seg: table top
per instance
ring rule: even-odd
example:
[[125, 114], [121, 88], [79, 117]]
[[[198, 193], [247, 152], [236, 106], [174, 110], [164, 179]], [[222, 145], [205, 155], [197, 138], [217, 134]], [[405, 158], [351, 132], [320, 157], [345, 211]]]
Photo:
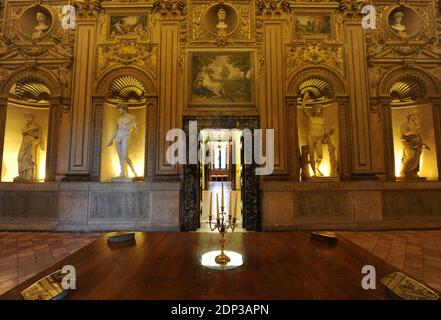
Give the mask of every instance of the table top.
[[[116, 233], [103, 234], [95, 241], [1, 296], [0, 299], [21, 299], [20, 292], [43, 277], [67, 265], [72, 265], [76, 268], [77, 288], [71, 291], [65, 299], [163, 299], [190, 300], [245, 299], [262, 300], [273, 299], [392, 299], [380, 282], [383, 277], [398, 270], [389, 264], [339, 235], [338, 243], [330, 243], [311, 240], [308, 232], [266, 232], [228, 233], [225, 248], [240, 253], [244, 256], [244, 264], [240, 268], [221, 272], [203, 267], [199, 260], [202, 253], [219, 249], [219, 233], [147, 233], [139, 232], [135, 234], [137, 245], [109, 247], [107, 243], [107, 237]], [[364, 276], [362, 269], [366, 264], [376, 267], [376, 290], [366, 290], [362, 288], [361, 283]]]

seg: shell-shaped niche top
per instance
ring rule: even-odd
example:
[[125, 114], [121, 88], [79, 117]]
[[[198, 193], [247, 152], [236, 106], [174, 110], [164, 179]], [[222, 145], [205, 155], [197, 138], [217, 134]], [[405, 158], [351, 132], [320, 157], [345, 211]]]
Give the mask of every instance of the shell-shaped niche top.
[[332, 99], [333, 94], [332, 93], [332, 89], [328, 82], [320, 78], [316, 77], [312, 77], [305, 80], [299, 85], [298, 90], [298, 96], [302, 99], [306, 92], [310, 91], [309, 92], [310, 99], [324, 101]]
[[129, 76], [122, 76], [117, 78], [112, 82], [110, 86], [108, 98], [116, 102], [123, 102], [136, 103], [141, 102], [145, 100], [145, 89], [143, 85], [140, 81], [133, 77]]
[[21, 101], [25, 101], [35, 103], [47, 103], [51, 93], [49, 89], [42, 81], [38, 79], [28, 78], [29, 79], [21, 80], [12, 87], [11, 92], [14, 96], [14, 98]]
[[390, 96], [393, 98], [392, 103], [395, 104], [400, 104], [413, 103], [424, 96], [426, 91], [423, 83], [418, 79], [413, 77], [405, 76], [407, 77], [402, 77], [395, 81], [390, 90]]

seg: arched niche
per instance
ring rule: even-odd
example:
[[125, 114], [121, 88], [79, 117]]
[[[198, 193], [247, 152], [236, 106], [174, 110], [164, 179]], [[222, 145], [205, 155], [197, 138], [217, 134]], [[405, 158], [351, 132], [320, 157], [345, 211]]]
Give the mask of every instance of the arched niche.
[[385, 75], [381, 81], [378, 90], [383, 105], [385, 152], [386, 175], [389, 180], [420, 181], [431, 180], [439, 180], [440, 165], [439, 146], [440, 141], [439, 118], [439, 97], [440, 89], [436, 82], [425, 71], [418, 68], [395, 68]]
[[[1, 85], [0, 110], [0, 148], [1, 182], [33, 182], [54, 181], [56, 176], [57, 164], [58, 134], [59, 127], [58, 113], [62, 103], [61, 87], [57, 79], [51, 72], [39, 67], [21, 68], [14, 73]], [[33, 147], [29, 139], [31, 133], [39, 136]], [[25, 166], [30, 168], [24, 170]]]
[[[294, 180], [321, 180], [326, 181], [344, 179], [350, 177], [349, 166], [348, 141], [347, 106], [346, 86], [342, 78], [330, 67], [310, 67], [305, 66], [292, 75], [288, 83], [288, 92], [286, 100], [290, 114], [289, 120], [293, 123], [290, 135], [292, 148], [291, 152], [293, 161], [298, 163], [292, 164]], [[326, 133], [320, 138], [314, 133], [320, 126]], [[310, 97], [303, 102], [306, 91]], [[311, 155], [315, 158], [313, 162]]]
[[[106, 182], [110, 181], [120, 174], [119, 158], [114, 144], [109, 148], [108, 144], [116, 127], [118, 116], [117, 106], [122, 103], [127, 105], [130, 113], [135, 117], [136, 131], [129, 140], [129, 157], [134, 164], [136, 175], [136, 181], [152, 175], [154, 158], [154, 142], [155, 138], [157, 94], [155, 83], [151, 75], [141, 69], [133, 67], [119, 67], [107, 71], [99, 78], [95, 89], [94, 104], [94, 128], [92, 180]], [[129, 177], [135, 178], [134, 174], [128, 169]]]
[[386, 73], [384, 75], [380, 81], [378, 87], [378, 97], [390, 97], [390, 92], [393, 85], [395, 83], [400, 79], [406, 78], [413, 79], [423, 84], [425, 92], [424, 98], [435, 97], [440, 97], [440, 87], [432, 76], [422, 69], [418, 67], [407, 67], [405, 68], [399, 67], [390, 70]]
[[314, 77], [319, 78], [328, 83], [332, 91], [333, 97], [337, 98], [340, 97], [347, 97], [345, 81], [341, 77], [333, 68], [326, 66], [317, 67], [317, 66], [306, 65], [294, 72], [288, 82], [288, 96], [297, 98], [298, 89], [302, 82], [306, 79]]
[[95, 89], [95, 96], [104, 98], [108, 95], [110, 86], [115, 79], [126, 76], [130, 76], [138, 80], [142, 84], [146, 91], [145, 95], [148, 97], [157, 97], [157, 90], [154, 78], [148, 71], [135, 67], [121, 66], [108, 70], [101, 75], [98, 80]]
[[49, 71], [44, 69], [40, 67], [23, 67], [18, 69], [13, 73], [10, 76], [7, 80], [0, 84], [0, 91], [2, 96], [9, 96], [9, 93], [14, 85], [18, 82], [31, 77], [37, 78], [48, 87], [51, 92], [51, 98], [58, 98], [62, 96], [62, 90], [59, 81], [55, 75]]

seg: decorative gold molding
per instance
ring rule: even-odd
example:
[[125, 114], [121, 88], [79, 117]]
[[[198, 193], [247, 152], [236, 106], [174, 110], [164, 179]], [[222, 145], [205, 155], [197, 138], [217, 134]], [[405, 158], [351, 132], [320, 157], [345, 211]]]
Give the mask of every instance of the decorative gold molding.
[[358, 19], [362, 17], [361, 9], [369, 3], [365, 0], [340, 0], [340, 9], [343, 13], [346, 19]]
[[419, 19], [419, 26], [418, 31], [407, 36], [401, 36], [393, 32], [389, 25], [389, 15], [395, 10], [400, 7], [396, 5], [392, 6], [382, 5], [377, 5], [376, 10], [378, 18], [376, 23], [381, 24], [374, 30], [367, 30], [365, 35], [367, 54], [370, 62], [384, 62], [388, 59], [397, 61], [404, 57], [412, 59], [439, 59], [441, 56], [441, 50], [436, 39], [435, 17], [433, 12], [427, 8], [424, 3], [415, 3], [412, 7], [407, 5], [403, 8], [407, 8], [415, 12]]
[[256, 0], [256, 14], [259, 15], [263, 16], [266, 18], [275, 18], [273, 17], [279, 18], [283, 16], [283, 13], [289, 11], [290, 7], [288, 1], [284, 0]]
[[93, 20], [97, 19], [98, 14], [101, 9], [101, 0], [73, 0], [73, 4], [76, 8], [77, 10], [77, 14], [80, 19], [87, 20]]
[[185, 15], [186, 6], [186, 2], [182, 0], [155, 0], [153, 4], [153, 12], [155, 13], [159, 13], [162, 17], [167, 18], [171, 18], [180, 17], [181, 15]]
[[380, 96], [388, 96], [389, 98], [393, 85], [398, 81], [402, 81], [402, 79], [412, 79], [413, 82], [418, 82], [425, 92], [425, 97], [430, 97], [439, 96], [441, 89], [439, 85], [434, 78], [433, 74], [424, 69], [420, 67], [414, 66], [409, 66], [390, 68], [383, 76], [380, 81], [378, 85], [378, 91]]
[[328, 65], [339, 71], [340, 75], [344, 75], [344, 60], [343, 45], [320, 42], [307, 42], [303, 43], [296, 43], [295, 45], [286, 47], [286, 56], [287, 60], [286, 63], [289, 76], [292, 72], [296, 69], [306, 64], [312, 64], [316, 65], [323, 64]]
[[139, 67], [148, 71], [155, 76], [157, 75], [157, 61], [158, 59], [157, 46], [149, 44], [141, 44], [135, 39], [120, 39], [115, 43], [100, 44], [98, 47], [97, 71], [98, 70], [97, 75], [100, 75], [106, 69], [120, 65], [130, 65]]
[[219, 4], [214, 4], [206, 0], [202, 0], [198, 2], [192, 3], [189, 7], [189, 23], [190, 27], [188, 31], [190, 41], [192, 46], [206, 46], [208, 43], [215, 46], [240, 45], [245, 45], [249, 46], [253, 38], [253, 30], [254, 22], [253, 5], [249, 5], [246, 1], [241, 0], [237, 2], [232, 3], [225, 1], [221, 3], [232, 11], [228, 14], [234, 14], [237, 18], [234, 28], [233, 28], [227, 32], [224, 30], [210, 30], [207, 23], [212, 17], [209, 16], [210, 8], [221, 5]]
[[406, 75], [397, 79], [392, 85], [390, 89], [390, 96], [393, 98], [392, 103], [415, 103], [417, 100], [426, 96], [427, 89], [424, 83], [420, 78], [414, 77], [410, 75]]
[[346, 85], [343, 78], [332, 68], [328, 66], [324, 65], [320, 65], [316, 66], [304, 66], [300, 68], [296, 69], [295, 73], [289, 77], [287, 88], [287, 92], [297, 96], [297, 89], [300, 85], [305, 79], [314, 78], [320, 78], [322, 79], [331, 86], [331, 91], [335, 98], [345, 96], [347, 96], [347, 92]]

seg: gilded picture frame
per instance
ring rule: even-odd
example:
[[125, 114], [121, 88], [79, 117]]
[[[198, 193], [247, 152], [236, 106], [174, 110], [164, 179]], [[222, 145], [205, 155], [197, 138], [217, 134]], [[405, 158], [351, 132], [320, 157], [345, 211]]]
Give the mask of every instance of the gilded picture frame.
[[305, 12], [303, 13], [295, 14], [293, 17], [293, 39], [320, 39], [333, 38], [335, 37], [334, 26], [334, 21], [332, 13]]
[[187, 79], [187, 100], [189, 106], [199, 106], [203, 107], [218, 106], [250, 106], [255, 104], [255, 52], [249, 51], [197, 51], [189, 52], [188, 59], [187, 70], [188, 74]]
[[142, 13], [143, 14], [135, 13], [112, 13], [108, 15], [107, 34], [107, 38], [110, 40], [115, 40], [119, 38], [126, 39], [138, 39], [141, 41], [149, 41], [150, 14]]

